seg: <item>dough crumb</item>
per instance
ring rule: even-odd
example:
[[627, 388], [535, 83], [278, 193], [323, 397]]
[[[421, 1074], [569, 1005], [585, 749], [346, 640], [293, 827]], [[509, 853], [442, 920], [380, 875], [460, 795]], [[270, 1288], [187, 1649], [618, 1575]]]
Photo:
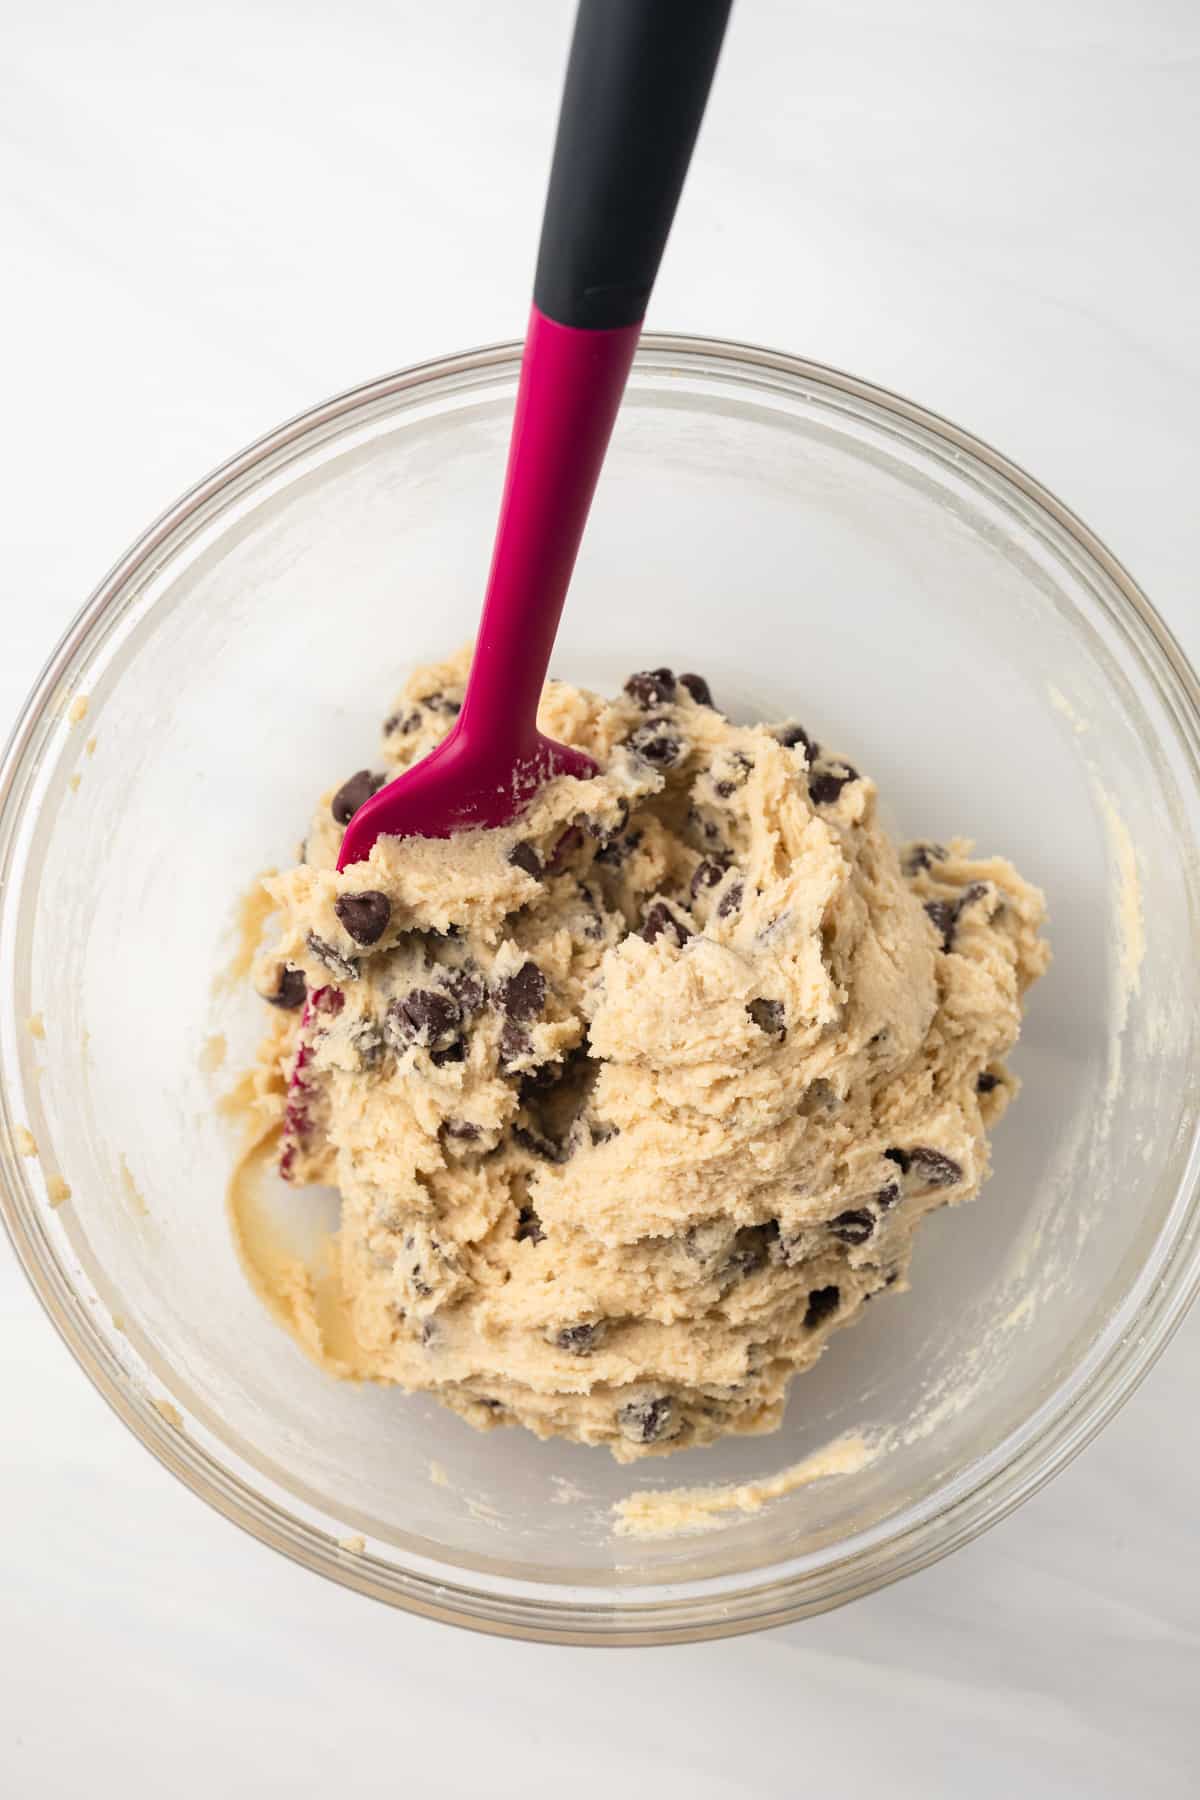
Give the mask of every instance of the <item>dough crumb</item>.
[[160, 1396], [151, 1396], [152, 1403], [155, 1409], [166, 1422], [177, 1430], [182, 1430], [184, 1426], [183, 1415], [177, 1406], [167, 1398]]
[[68, 776], [68, 785], [72, 793], [78, 792], [81, 785], [81, 776], [77, 771]]
[[874, 1459], [875, 1451], [861, 1435], [850, 1434], [773, 1476], [756, 1479], [746, 1483], [638, 1492], [619, 1501], [612, 1508], [616, 1535], [649, 1538], [718, 1529], [736, 1514], [746, 1515], [813, 1482], [861, 1471]]
[[451, 1485], [449, 1476], [443, 1465], [435, 1460], [430, 1460], [428, 1467], [429, 1480], [437, 1487], [447, 1488]]
[[202, 1072], [211, 1074], [217, 1072], [224, 1063], [227, 1051], [227, 1043], [224, 1033], [214, 1033], [207, 1037], [200, 1053], [199, 1065]]
[[70, 1186], [60, 1174], [52, 1174], [47, 1177], [47, 1188], [48, 1202], [53, 1209], [59, 1207], [71, 1198], [72, 1191]]
[[338, 1547], [344, 1551], [353, 1554], [362, 1554], [366, 1548], [366, 1540], [364, 1536], [355, 1534], [338, 1539]]
[[30, 1036], [38, 1040], [44, 1040], [46, 1035], [43, 1015], [39, 1012], [30, 1015], [26, 1021], [26, 1028]]
[[98, 737], [94, 734], [87, 739], [85, 746], [85, 752], [88, 757], [94, 757], [98, 742]]
[[79, 724], [86, 718], [89, 708], [89, 697], [81, 692], [72, 700], [67, 711], [67, 718], [70, 724], [74, 725]]
[[24, 1125], [17, 1125], [14, 1134], [18, 1152], [22, 1157], [35, 1158], [38, 1154], [38, 1146], [35, 1138], [30, 1130]]

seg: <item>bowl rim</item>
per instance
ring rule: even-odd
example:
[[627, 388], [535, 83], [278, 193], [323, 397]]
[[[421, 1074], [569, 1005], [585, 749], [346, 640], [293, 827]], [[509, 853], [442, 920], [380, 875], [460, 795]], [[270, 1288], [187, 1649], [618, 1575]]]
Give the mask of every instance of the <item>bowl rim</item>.
[[[1194, 1147], [1178, 1193], [1187, 1203], [1152, 1292], [1145, 1296], [1135, 1330], [1125, 1330], [1069, 1394], [1048, 1404], [1015, 1453], [994, 1467], [988, 1462], [943, 1505], [889, 1536], [870, 1535], [817, 1570], [735, 1575], [734, 1586], [665, 1581], [659, 1598], [565, 1600], [450, 1581], [345, 1549], [290, 1508], [276, 1504], [171, 1426], [132, 1382], [81, 1300], [43, 1232], [30, 1229], [10, 1157], [0, 1161], [0, 1211], [14, 1252], [46, 1314], [94, 1386], [144, 1446], [195, 1494], [260, 1541], [325, 1577], [413, 1613], [496, 1635], [563, 1644], [653, 1645], [721, 1638], [780, 1624], [829, 1609], [926, 1567], [1003, 1518], [1066, 1466], [1126, 1402], [1161, 1354], [1200, 1288], [1200, 1172]], [[1015, 463], [957, 425], [886, 388], [804, 358], [738, 341], [657, 331], [643, 334], [635, 367], [658, 355], [740, 376], [761, 389], [772, 375], [833, 391], [920, 430], [1009, 484], [1097, 566], [1117, 594], [1122, 623], [1155, 686], [1169, 691], [1177, 730], [1191, 739], [1193, 777], [1200, 762], [1200, 681], [1170, 629], [1114, 554], [1062, 501]], [[380, 403], [454, 376], [476, 381], [516, 372], [520, 342], [503, 341], [423, 361], [341, 392], [290, 418], [227, 459], [162, 512], [111, 567], [64, 631], [17, 716], [0, 762], [0, 856], [6, 866], [23, 820], [26, 756], [87, 639], [134, 574], [223, 491], [234, 488], [266, 462]]]

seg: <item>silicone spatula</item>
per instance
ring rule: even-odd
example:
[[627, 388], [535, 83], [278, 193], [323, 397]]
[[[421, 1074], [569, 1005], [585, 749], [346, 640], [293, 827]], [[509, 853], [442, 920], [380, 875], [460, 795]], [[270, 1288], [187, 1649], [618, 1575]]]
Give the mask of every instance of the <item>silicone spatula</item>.
[[380, 835], [445, 837], [465, 828], [509, 824], [551, 775], [593, 776], [596, 770], [585, 754], [540, 735], [535, 717], [576, 556], [712, 80], [732, 0], [580, 0], [556, 139], [497, 533], [478, 635], [462, 708], [449, 736], [426, 758], [365, 801], [350, 820], [340, 849], [339, 869], [365, 858]]

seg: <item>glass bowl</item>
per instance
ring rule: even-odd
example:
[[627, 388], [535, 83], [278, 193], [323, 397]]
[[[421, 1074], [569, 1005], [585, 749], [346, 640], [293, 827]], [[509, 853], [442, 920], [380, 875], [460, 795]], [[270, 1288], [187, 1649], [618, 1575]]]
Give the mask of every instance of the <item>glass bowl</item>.
[[[796, 1384], [782, 1432], [622, 1468], [602, 1452], [502, 1431], [482, 1437], [426, 1397], [336, 1383], [309, 1362], [260, 1306], [239, 1265], [224, 1210], [233, 1139], [216, 1097], [252, 1055], [262, 1004], [214, 974], [229, 963], [236, 898], [264, 866], [289, 860], [318, 790], [372, 757], [379, 722], [407, 669], [462, 642], [473, 630], [498, 499], [519, 352], [507, 345], [423, 365], [342, 396], [289, 423], [218, 470], [155, 524], [103, 582], [57, 650], [15, 729], [0, 787], [0, 1169], [5, 1222], [33, 1285], [83, 1368], [150, 1451], [226, 1516], [317, 1572], [413, 1611], [490, 1631], [571, 1643], [657, 1642], [718, 1636], [817, 1612], [910, 1572], [982, 1531], [1064, 1465], [1132, 1390], [1177, 1324], [1196, 1285], [1200, 859], [1197, 682], [1158, 617], [1109, 553], [1060, 503], [987, 447], [904, 400], [789, 355], [657, 334], [643, 340], [566, 613], [555, 672], [610, 692], [630, 669], [664, 663], [700, 669], [735, 716], [798, 716], [875, 776], [899, 836], [971, 834], [1048, 891], [1056, 962], [1035, 992], [1015, 1066], [1025, 1090], [995, 1136], [995, 1174], [976, 1205], [937, 1215], [920, 1234], [910, 1294], [883, 1299]], [[633, 1493], [771, 1477], [850, 1433], [871, 1452], [751, 1512], [734, 1505], [705, 1532], [623, 1536], [613, 1507]], [[327, 1195], [286, 1197], [298, 1230], [329, 1218]]]

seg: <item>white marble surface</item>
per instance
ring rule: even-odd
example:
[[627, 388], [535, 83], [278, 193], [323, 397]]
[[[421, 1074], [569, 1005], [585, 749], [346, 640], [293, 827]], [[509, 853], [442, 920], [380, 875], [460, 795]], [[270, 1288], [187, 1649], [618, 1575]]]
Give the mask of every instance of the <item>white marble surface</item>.
[[[32, 1796], [374, 1793], [741, 1796], [786, 1794], [1181, 1796], [1195, 1793], [1200, 1632], [1199, 1317], [1193, 1316], [1125, 1413], [1061, 1479], [982, 1541], [918, 1578], [831, 1617], [725, 1645], [608, 1655], [491, 1642], [388, 1612], [292, 1567], [209, 1512], [136, 1446], [68, 1359], [6, 1252], [0, 1254], [0, 1592], [0, 1792]], [[96, 579], [150, 516], [227, 452], [317, 398], [398, 364], [519, 330], [526, 301], [556, 89], [571, 16], [568, 0], [351, 0], [339, 7], [288, 0], [44, 1], [9, 11], [0, 91], [0, 231], [5, 247], [0, 723], [6, 726], [51, 645]], [[1051, 485], [1108, 540], [1200, 659], [1196, 165], [1200, 144], [1200, 17], [1193, 0], [907, 0], [739, 0], [721, 80], [650, 320], [789, 347], [903, 390], [991, 440]]]

